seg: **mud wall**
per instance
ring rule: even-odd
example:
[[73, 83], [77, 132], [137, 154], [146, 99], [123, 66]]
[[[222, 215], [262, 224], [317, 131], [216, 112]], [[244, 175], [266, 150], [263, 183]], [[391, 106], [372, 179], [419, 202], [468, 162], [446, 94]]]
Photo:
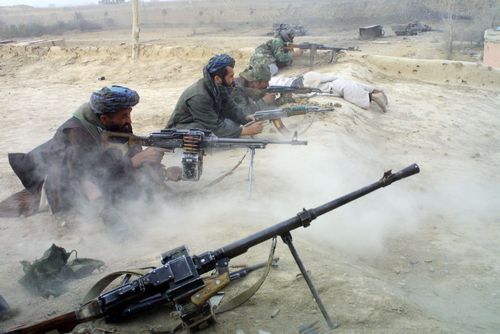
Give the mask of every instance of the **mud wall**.
[[[359, 0], [355, 1], [339, 0], [281, 0], [265, 1], [261, 0], [249, 1], [245, 0], [239, 1], [215, 0], [216, 1], [163, 2], [141, 3], [140, 20], [144, 27], [152, 27], [222, 25], [230, 27], [237, 25], [249, 25], [255, 27], [270, 27], [273, 22], [284, 21], [319, 26], [367, 25], [377, 23], [396, 23], [411, 20], [442, 20], [447, 11], [446, 0], [433, 1], [397, 0]], [[34, 8], [26, 6], [0, 7], [0, 23], [4, 25], [26, 23], [54, 24], [60, 21], [67, 22], [79, 17], [98, 24], [105, 28], [115, 27], [120, 28], [130, 27], [131, 21], [131, 5], [127, 3], [118, 5], [101, 5], [57, 8]], [[472, 1], [465, 2], [458, 0], [455, 11], [471, 17], [487, 13], [495, 4], [494, 0]]]

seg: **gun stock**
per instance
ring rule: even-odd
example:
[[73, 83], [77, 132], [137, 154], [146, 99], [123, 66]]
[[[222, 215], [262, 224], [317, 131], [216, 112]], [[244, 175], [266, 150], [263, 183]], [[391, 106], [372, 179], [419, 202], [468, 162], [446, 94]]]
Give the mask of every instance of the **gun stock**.
[[107, 131], [103, 131], [101, 134], [101, 138], [103, 142], [103, 143], [107, 144], [116, 141], [127, 142], [130, 144], [138, 144], [142, 146], [149, 146], [147, 145], [148, 141], [148, 138], [139, 136], [129, 133], [119, 132]]
[[80, 323], [85, 322], [78, 319], [77, 312], [70, 312], [65, 314], [43, 321], [34, 325], [26, 326], [20, 326], [9, 330], [4, 334], [38, 334], [45, 333], [56, 330], [61, 333], [65, 333], [70, 332]]

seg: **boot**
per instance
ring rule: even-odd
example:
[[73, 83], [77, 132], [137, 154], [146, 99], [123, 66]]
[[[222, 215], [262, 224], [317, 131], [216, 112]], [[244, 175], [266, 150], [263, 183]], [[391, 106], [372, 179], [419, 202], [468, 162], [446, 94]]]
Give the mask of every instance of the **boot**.
[[372, 103], [374, 102], [379, 105], [379, 106], [382, 110], [383, 113], [387, 112], [387, 98], [383, 92], [378, 92], [376, 93], [372, 93]]
[[385, 112], [384, 110], [379, 104], [372, 100], [372, 102], [370, 102], [370, 106], [369, 108], [374, 111], [377, 112], [383, 113]]

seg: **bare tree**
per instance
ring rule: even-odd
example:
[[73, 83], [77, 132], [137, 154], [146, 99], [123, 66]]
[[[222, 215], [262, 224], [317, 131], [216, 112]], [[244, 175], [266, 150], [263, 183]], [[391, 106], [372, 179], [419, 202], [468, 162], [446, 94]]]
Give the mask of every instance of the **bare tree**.
[[167, 13], [167, 11], [164, 7], [161, 11], [162, 16], [163, 26], [165, 26], [165, 20]]
[[132, 29], [132, 35], [134, 42], [133, 46], [132, 59], [137, 60], [139, 56], [139, 35], [140, 31], [139, 22], [139, 0], [133, 0], [132, 3], [133, 22]]

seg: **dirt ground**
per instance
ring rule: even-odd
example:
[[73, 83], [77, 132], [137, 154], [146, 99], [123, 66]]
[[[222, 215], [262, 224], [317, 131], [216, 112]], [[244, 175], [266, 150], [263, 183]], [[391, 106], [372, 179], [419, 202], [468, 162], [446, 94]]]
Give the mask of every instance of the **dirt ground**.
[[[185, 243], [194, 254], [222, 246], [292, 216], [304, 208], [316, 206], [378, 180], [387, 169], [398, 170], [416, 161], [422, 173], [389, 186], [317, 219], [309, 228], [294, 231], [296, 246], [331, 316], [341, 324], [336, 333], [498, 333], [500, 329], [500, 215], [499, 211], [500, 175], [500, 71], [474, 62], [443, 60], [443, 33], [435, 32], [404, 38], [395, 36], [372, 42], [355, 41], [356, 31], [326, 31], [297, 40], [359, 46], [363, 52], [346, 54], [335, 65], [321, 60], [313, 70], [358, 80], [384, 89], [389, 99], [389, 110], [385, 115], [363, 110], [339, 98], [316, 97], [311, 100], [318, 104], [341, 103], [335, 113], [286, 120], [289, 125], [303, 131], [299, 137], [309, 141], [306, 147], [271, 146], [256, 153], [254, 194], [251, 200], [246, 199], [248, 161], [217, 185], [206, 188], [207, 184], [237, 163], [245, 150], [222, 151], [205, 157], [204, 173], [200, 182], [170, 184], [174, 196], [166, 203], [139, 203], [128, 223], [132, 233], [124, 240], [118, 240], [97, 221], [57, 218], [45, 213], [26, 218], [0, 220], [0, 242], [4, 254], [0, 259], [0, 292], [18, 313], [14, 318], [0, 323], [0, 329], [44, 319], [76, 308], [88, 289], [104, 274], [120, 269], [159, 264], [158, 254]], [[197, 30], [146, 30], [141, 37], [146, 41], [137, 64], [130, 60], [129, 32], [123, 31], [65, 35], [66, 47], [34, 47], [0, 46], [0, 85], [2, 130], [0, 134], [0, 198], [22, 188], [7, 162], [7, 152], [25, 152], [50, 138], [58, 126], [96, 89], [108, 84], [122, 84], [138, 90], [142, 99], [133, 112], [135, 133], [144, 134], [163, 128], [182, 90], [202, 75], [200, 70], [212, 54], [224, 51], [237, 57], [236, 73], [242, 70], [254, 47], [266, 39], [260, 30], [230, 32], [213, 29]], [[219, 316], [217, 324], [205, 333], [235, 333], [239, 328], [245, 332], [297, 333], [299, 324], [323, 320], [287, 248], [279, 241], [276, 255], [281, 258], [279, 268], [272, 270], [266, 282], [250, 301], [235, 310]], [[52, 243], [78, 251], [79, 256], [99, 258], [107, 263], [104, 271], [68, 284], [68, 292], [54, 299], [30, 296], [17, 282], [23, 273], [19, 261], [37, 259]], [[122, 324], [95, 323], [94, 328], [108, 328], [120, 333], [146, 333], [150, 327], [160, 329], [176, 323], [168, 309]], [[268, 242], [233, 260], [233, 264], [253, 264], [267, 259]], [[257, 272], [226, 290], [227, 295], [234, 294], [260, 277]], [[284, 73], [299, 74], [309, 70], [306, 59]], [[261, 138], [284, 139], [269, 124]], [[168, 154], [163, 161], [167, 165], [179, 164], [179, 155]]]

